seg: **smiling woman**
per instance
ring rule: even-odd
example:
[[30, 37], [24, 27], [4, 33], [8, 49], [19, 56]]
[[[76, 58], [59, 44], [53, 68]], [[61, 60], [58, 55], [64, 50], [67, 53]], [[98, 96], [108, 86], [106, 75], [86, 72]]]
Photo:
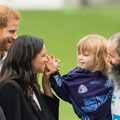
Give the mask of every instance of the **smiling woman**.
[[[0, 78], [0, 86], [1, 84], [0, 91], [0, 105], [1, 105], [7, 120], [58, 120], [58, 114], [59, 100], [53, 95], [51, 91], [49, 82], [47, 83], [49, 84], [44, 85], [44, 82], [43, 83], [44, 88], [44, 92], [45, 94], [42, 93], [40, 89], [40, 85], [38, 83], [37, 77], [37, 73], [43, 73], [45, 68], [47, 74], [49, 74], [49, 68], [48, 70], [45, 66], [45, 62], [49, 59], [47, 59], [45, 45], [43, 40], [39, 38], [33, 36], [27, 35], [23, 35], [18, 37], [17, 38], [12, 45], [9, 51], [2, 68]], [[48, 79], [44, 77], [43, 77], [42, 81], [47, 81], [48, 81]]]

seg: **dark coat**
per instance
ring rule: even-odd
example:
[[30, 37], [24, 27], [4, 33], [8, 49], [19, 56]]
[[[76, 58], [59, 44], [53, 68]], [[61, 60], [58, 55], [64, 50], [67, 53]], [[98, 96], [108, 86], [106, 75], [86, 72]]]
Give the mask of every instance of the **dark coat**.
[[6, 120], [6, 118], [5, 117], [2, 109], [0, 105], [0, 120]]
[[58, 120], [58, 111], [59, 101], [56, 97], [52, 98], [44, 95], [45, 94], [36, 94], [38, 100], [40, 104], [42, 111], [34, 109], [35, 108], [30, 107], [30, 106], [27, 102], [24, 95], [22, 90], [19, 84], [13, 80], [10, 80], [3, 83], [0, 88], [0, 104], [4, 112], [5, 116], [7, 120]]

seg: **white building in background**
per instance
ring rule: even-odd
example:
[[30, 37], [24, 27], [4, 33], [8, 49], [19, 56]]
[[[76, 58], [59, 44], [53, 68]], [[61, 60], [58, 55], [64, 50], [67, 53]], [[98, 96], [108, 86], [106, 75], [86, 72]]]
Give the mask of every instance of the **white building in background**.
[[0, 3], [4, 3], [9, 5], [17, 9], [62, 9], [64, 6], [64, 0], [0, 0]]
[[24, 9], [22, 10], [27, 9], [38, 9], [43, 10], [43, 9], [47, 10], [48, 8], [48, 10], [53, 9], [51, 10], [58, 9], [62, 9], [67, 6], [74, 7], [78, 7], [80, 3], [80, 0], [0, 0], [0, 3], [4, 3], [9, 5], [17, 9]]
[[0, 3], [4, 3], [9, 5], [17, 9], [24, 9], [22, 10], [27, 9], [25, 10], [33, 9], [48, 10], [53, 10], [62, 9], [66, 7], [80, 7], [82, 5], [100, 5], [117, 3], [117, 4], [120, 3], [120, 0], [0, 0]]

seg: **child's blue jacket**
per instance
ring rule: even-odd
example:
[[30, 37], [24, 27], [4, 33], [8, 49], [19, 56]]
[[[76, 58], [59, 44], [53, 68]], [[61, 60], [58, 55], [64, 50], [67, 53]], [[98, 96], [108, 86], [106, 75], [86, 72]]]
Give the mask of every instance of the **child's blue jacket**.
[[51, 75], [50, 80], [51, 85], [53, 89], [60, 98], [72, 104], [73, 108], [75, 112], [78, 116], [80, 118], [83, 120], [112, 120], [111, 113], [111, 101], [112, 93], [113, 91], [111, 82], [109, 81], [107, 76], [104, 75], [100, 72], [92, 72], [84, 70], [79, 67], [76, 67], [76, 68], [72, 70], [65, 75], [62, 76], [58, 73], [60, 72], [55, 72], [55, 73]]

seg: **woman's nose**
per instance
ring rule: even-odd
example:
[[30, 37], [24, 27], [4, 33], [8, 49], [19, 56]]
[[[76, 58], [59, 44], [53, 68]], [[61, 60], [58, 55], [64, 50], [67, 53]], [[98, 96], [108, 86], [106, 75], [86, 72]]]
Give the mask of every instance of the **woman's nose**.
[[48, 56], [45, 56], [44, 61], [47, 62], [48, 60]]

